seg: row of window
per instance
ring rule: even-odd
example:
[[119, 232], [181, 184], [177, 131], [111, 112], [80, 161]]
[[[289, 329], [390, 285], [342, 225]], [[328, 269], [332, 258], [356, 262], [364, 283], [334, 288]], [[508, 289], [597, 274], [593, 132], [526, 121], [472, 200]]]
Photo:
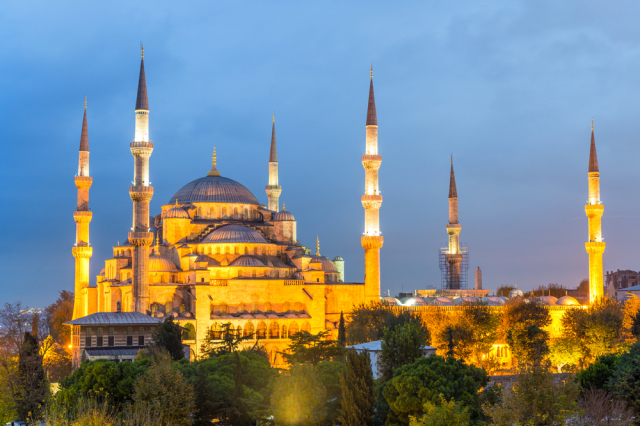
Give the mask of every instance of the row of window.
[[[233, 219], [240, 220], [258, 219], [260, 217], [260, 213], [257, 210], [244, 208], [243, 210], [239, 210], [236, 206], [233, 210], [222, 207], [221, 210], [217, 210], [215, 207], [206, 209], [207, 208], [198, 207], [196, 213], [196, 217], [215, 218]], [[227, 214], [231, 212], [231, 216]]]
[[[216, 244], [218, 246], [214, 247], [212, 245], [196, 246], [196, 254], [241, 254], [250, 255], [250, 254], [257, 255], [276, 255], [282, 253], [282, 249], [277, 247], [269, 246], [256, 246], [252, 249], [246, 246], [244, 248], [236, 246], [235, 247], [225, 246], [223, 248]], [[233, 250], [233, 253], [230, 251]]]
[[[301, 302], [297, 302], [292, 306], [288, 301], [281, 305], [281, 312], [285, 313], [304, 312], [305, 307]], [[234, 312], [241, 313], [256, 313], [260, 312], [259, 308], [262, 307], [255, 303], [249, 305], [244, 303], [237, 306], [237, 310]], [[229, 305], [225, 304], [215, 305], [211, 303], [210, 308], [211, 314], [218, 314], [229, 313], [230, 311]], [[276, 311], [271, 303], [266, 303], [264, 306], [264, 313], [275, 313]]]
[[[304, 331], [311, 332], [311, 327], [309, 322], [305, 322], [301, 329], [295, 321], [287, 328], [286, 324], [281, 327], [275, 322], [271, 323], [269, 327], [263, 322], [260, 322], [257, 327], [254, 327], [253, 323], [248, 323], [243, 327], [239, 325], [235, 328], [232, 324], [229, 329], [229, 333], [237, 337], [250, 337], [260, 339], [286, 339], [300, 331]], [[224, 338], [223, 333], [224, 331], [219, 323], [215, 323], [211, 328], [212, 336], [213, 340], [220, 340]]]
[[[105, 346], [105, 342], [102, 327], [98, 327], [96, 331], [95, 347], [101, 347]], [[92, 328], [88, 327], [85, 331], [85, 347], [93, 347], [93, 336]], [[115, 346], [115, 341], [114, 328], [110, 326], [107, 331], [107, 335], [106, 346]], [[127, 327], [126, 346], [133, 346], [134, 338], [134, 332], [133, 327]], [[135, 331], [138, 331], [137, 342], [138, 346], [145, 346], [144, 328], [140, 327]]]

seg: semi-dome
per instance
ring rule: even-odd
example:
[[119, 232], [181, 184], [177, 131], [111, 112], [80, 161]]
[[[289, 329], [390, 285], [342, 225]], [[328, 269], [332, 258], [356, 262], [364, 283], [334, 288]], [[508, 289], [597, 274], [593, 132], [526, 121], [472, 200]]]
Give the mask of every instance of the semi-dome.
[[173, 207], [165, 212], [163, 217], [166, 219], [190, 219], [189, 214], [183, 208], [179, 207]]
[[288, 211], [284, 210], [277, 212], [274, 216], [273, 215], [272, 221], [295, 221], [295, 219], [292, 213]]
[[170, 271], [178, 271], [178, 270], [174, 262], [167, 258], [161, 255], [156, 252], [149, 257], [149, 272]]
[[266, 239], [257, 231], [246, 226], [233, 224], [234, 225], [227, 225], [217, 228], [207, 235], [202, 241], [202, 243], [267, 243]]
[[265, 265], [258, 259], [252, 256], [244, 255], [239, 257], [229, 264], [229, 266], [246, 267], [264, 267]]
[[181, 203], [196, 202], [234, 203], [260, 205], [260, 204], [253, 194], [243, 185], [233, 180], [219, 176], [207, 176], [193, 181], [184, 186], [169, 199], [169, 204], [173, 204], [177, 201]]
[[577, 306], [581, 304], [574, 298], [570, 296], [566, 295], [557, 300], [556, 305], [571, 306]]
[[310, 263], [318, 263], [322, 264], [321, 269], [326, 272], [338, 272], [336, 267], [335, 265], [331, 260], [324, 256], [314, 256]]
[[453, 306], [453, 301], [450, 299], [449, 298], [440, 296], [441, 297], [437, 297], [433, 300], [433, 304], [439, 306]]

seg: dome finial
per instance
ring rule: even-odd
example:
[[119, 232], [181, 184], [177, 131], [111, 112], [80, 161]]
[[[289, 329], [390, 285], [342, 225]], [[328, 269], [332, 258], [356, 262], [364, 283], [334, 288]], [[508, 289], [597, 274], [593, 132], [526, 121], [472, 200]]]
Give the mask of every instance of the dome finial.
[[87, 107], [87, 98], [85, 95], [84, 106], [86, 110]]
[[285, 211], [286, 211], [285, 207], [285, 203], [283, 201], [283, 205], [282, 210]]
[[372, 80], [373, 76], [372, 66], [371, 64], [370, 73], [370, 77]]
[[594, 127], [594, 121], [592, 117], [591, 124], [591, 129], [593, 133]]
[[178, 204], [178, 199], [176, 196], [176, 207]]
[[316, 251], [316, 256], [320, 256], [320, 254], [319, 247], [320, 249], [319, 237], [317, 236], [316, 246], [317, 252]]
[[207, 176], [215, 176], [219, 177], [220, 175], [216, 168], [217, 160], [216, 149], [215, 146], [213, 150], [212, 163], [212, 167]]
[[273, 112], [272, 118], [272, 122], [275, 123], [275, 112]]
[[144, 49], [142, 41], [141, 43], [141, 57], [143, 60], [144, 56]]

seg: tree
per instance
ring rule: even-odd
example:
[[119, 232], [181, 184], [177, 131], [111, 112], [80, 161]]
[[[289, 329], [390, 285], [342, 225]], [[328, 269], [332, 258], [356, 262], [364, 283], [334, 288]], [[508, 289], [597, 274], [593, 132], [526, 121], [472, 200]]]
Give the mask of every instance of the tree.
[[347, 352], [346, 357], [345, 368], [340, 377], [340, 382], [343, 401], [339, 419], [341, 426], [374, 426], [373, 420], [375, 404], [375, 392], [373, 375], [370, 358], [368, 351], [364, 351], [359, 353], [352, 349]]
[[271, 399], [273, 414], [278, 425], [313, 426], [323, 423], [325, 416], [324, 406], [326, 399], [326, 390], [317, 377], [316, 368], [310, 363], [304, 364], [293, 364], [290, 369], [275, 378], [273, 386], [273, 391]]
[[[637, 338], [637, 336], [632, 329], [634, 327], [634, 323], [636, 316], [640, 310], [640, 299], [635, 296], [630, 296], [624, 301], [622, 309], [623, 313], [623, 336], [625, 339], [629, 339], [633, 337]], [[635, 333], [640, 333], [640, 329], [636, 329]]]
[[536, 324], [540, 329], [551, 324], [551, 318], [548, 311], [539, 299], [525, 300], [521, 298], [516, 298], [508, 301], [504, 306], [501, 319], [501, 334], [506, 337], [508, 330], [519, 324]]
[[596, 361], [587, 368], [577, 373], [576, 377], [580, 385], [583, 390], [592, 389], [603, 389], [608, 390], [608, 381], [612, 376], [620, 360], [620, 356], [616, 354], [607, 354], [597, 358]]
[[537, 365], [523, 369], [517, 378], [512, 390], [503, 394], [502, 400], [494, 405], [487, 405], [483, 407], [485, 413], [491, 420], [490, 424], [498, 426], [511, 426], [516, 424], [549, 425], [557, 425], [564, 424], [576, 414], [576, 407], [579, 390], [574, 380], [556, 381], [552, 374], [548, 372], [548, 365]]
[[19, 388], [17, 396], [15, 400], [18, 414], [21, 419], [28, 422], [32, 420], [39, 419], [44, 402], [48, 395], [48, 383], [45, 376], [39, 345], [37, 339], [31, 333], [25, 332], [24, 341], [20, 348], [18, 359], [18, 378]]
[[315, 334], [305, 331], [298, 332], [289, 337], [291, 342], [286, 353], [282, 353], [284, 360], [289, 364], [293, 364], [310, 363], [315, 365], [322, 361], [336, 359], [342, 356], [344, 349], [338, 345], [336, 341], [327, 339], [331, 332], [325, 330]]
[[472, 424], [469, 412], [469, 408], [458, 402], [452, 399], [448, 403], [442, 395], [440, 396], [441, 401], [437, 404], [430, 402], [426, 402], [423, 408], [424, 413], [420, 419], [411, 415], [409, 426], [469, 426]]
[[479, 406], [479, 389], [485, 386], [489, 380], [486, 372], [473, 366], [466, 365], [462, 360], [457, 360], [452, 357], [445, 358], [435, 355], [418, 358], [414, 363], [406, 365], [395, 371], [393, 379], [384, 385], [383, 394], [390, 408], [386, 425], [408, 425], [410, 421], [410, 416], [418, 417], [424, 414], [424, 407], [427, 402], [438, 406], [441, 402], [441, 395], [448, 401], [454, 400], [460, 403], [463, 407], [468, 408], [472, 421], [476, 422], [481, 419], [482, 412]]
[[540, 364], [549, 352], [548, 341], [549, 337], [549, 333], [541, 328], [535, 323], [526, 323], [513, 326], [508, 332], [506, 340], [510, 347], [515, 358], [519, 365], [528, 364]]
[[472, 352], [472, 348], [473, 332], [470, 327], [466, 325], [461, 321], [455, 321], [444, 328], [440, 333], [438, 341], [439, 343], [437, 347], [441, 354], [443, 351], [446, 355], [462, 359], [470, 359]]
[[424, 340], [429, 341], [429, 332], [420, 314], [410, 311], [393, 311], [389, 304], [378, 302], [371, 302], [368, 304], [362, 304], [355, 307], [349, 315], [350, 320], [346, 330], [347, 343], [351, 345], [374, 341], [382, 339], [385, 328], [394, 328], [407, 322], [414, 323], [419, 326], [424, 335]]
[[244, 373], [238, 352], [234, 352], [233, 355], [234, 366], [233, 373], [233, 389], [231, 393], [230, 404], [219, 408], [216, 414], [221, 417], [227, 420], [230, 424], [240, 426], [248, 426], [252, 424], [252, 421], [246, 401], [244, 389]]
[[577, 291], [581, 293], [584, 293], [589, 294], [589, 279], [587, 278], [585, 278], [581, 280], [577, 288]]
[[390, 380], [393, 376], [396, 370], [406, 364], [411, 364], [417, 359], [424, 356], [424, 350], [422, 349], [425, 343], [424, 336], [415, 323], [407, 323], [395, 329], [386, 328], [384, 334], [381, 344], [381, 353], [379, 359], [381, 374], [383, 380]]
[[344, 316], [342, 311], [341, 311], [339, 323], [338, 334], [338, 341], [341, 346], [344, 347], [346, 346], [346, 332]]
[[172, 368], [171, 364], [167, 359], [153, 364], [146, 373], [137, 378], [134, 385], [133, 399], [136, 406], [140, 409], [150, 408], [158, 415], [157, 423], [163, 425], [187, 425], [191, 423], [190, 416], [194, 411], [194, 392], [190, 384], [185, 380], [180, 372]]
[[614, 400], [604, 389], [588, 389], [580, 399], [578, 407], [579, 413], [576, 419], [580, 424], [598, 426], [608, 426], [612, 425], [623, 426], [635, 424], [635, 413], [627, 407], [627, 404], [622, 400]]
[[502, 285], [497, 288], [497, 289], [495, 294], [499, 297], [509, 297], [509, 293], [516, 287], [509, 285]]
[[74, 295], [73, 293], [65, 290], [59, 292], [59, 298], [53, 303], [45, 308], [45, 319], [50, 335], [54, 341], [63, 347], [68, 346], [71, 342], [71, 327], [63, 324], [66, 322], [72, 320], [73, 313]]
[[554, 340], [549, 346], [549, 359], [552, 365], [554, 365], [557, 369], [558, 373], [562, 373], [562, 369], [567, 365], [577, 365], [578, 362], [582, 355], [580, 346], [574, 339], [563, 337]]
[[205, 338], [201, 346], [201, 351], [205, 357], [214, 357], [232, 353], [238, 351], [243, 343], [254, 338], [253, 334], [243, 336], [241, 332], [235, 331], [231, 323], [224, 323], [219, 330], [217, 329], [209, 329]]
[[[609, 361], [614, 367], [613, 373], [604, 386], [605, 390], [608, 387], [612, 397], [626, 401], [629, 407], [633, 409], [636, 413], [640, 411], [640, 343], [635, 343], [631, 348], [629, 352], [620, 355], [616, 365], [614, 360], [603, 358], [603, 361]], [[606, 370], [602, 375], [606, 374]]]
[[173, 317], [170, 316], [162, 322], [159, 327], [156, 328], [152, 335], [153, 345], [159, 348], [164, 348], [171, 356], [174, 361], [184, 358], [184, 355], [182, 343], [182, 328], [177, 324], [173, 322]]

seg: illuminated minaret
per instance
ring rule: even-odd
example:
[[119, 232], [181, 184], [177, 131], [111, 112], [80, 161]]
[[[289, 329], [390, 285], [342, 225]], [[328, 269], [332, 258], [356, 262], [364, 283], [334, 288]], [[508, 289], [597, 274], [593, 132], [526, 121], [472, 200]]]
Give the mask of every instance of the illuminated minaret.
[[604, 207], [600, 200], [599, 173], [593, 126], [593, 121], [592, 119], [591, 130], [591, 140], [588, 175], [588, 190], [589, 194], [588, 203], [585, 207], [585, 211], [588, 218], [589, 241], [585, 244], [586, 250], [589, 256], [589, 273], [590, 303], [600, 300], [604, 296], [603, 281], [603, 270], [602, 255], [605, 250], [605, 243], [602, 239], [601, 226], [601, 218], [603, 214]]
[[461, 230], [461, 226], [458, 219], [458, 201], [456, 184], [452, 160], [451, 157], [450, 187], [449, 188], [449, 221], [446, 227], [449, 238], [449, 249], [445, 256], [448, 266], [449, 276], [449, 280], [447, 284], [447, 289], [460, 289], [460, 270], [462, 258], [459, 245], [459, 235]]
[[123, 311], [133, 311], [146, 314], [149, 310], [149, 291], [148, 284], [149, 248], [153, 241], [153, 233], [149, 232], [149, 203], [153, 195], [153, 189], [150, 185], [149, 176], [149, 158], [153, 151], [153, 144], [149, 140], [149, 111], [144, 66], [144, 50], [142, 49], [139, 81], [135, 111], [135, 140], [129, 144], [134, 160], [134, 183], [129, 189], [130, 196], [133, 202], [133, 231], [128, 234], [129, 243], [134, 246], [132, 262], [133, 271], [132, 282], [132, 306], [122, 306]]
[[379, 223], [379, 212], [382, 202], [382, 198], [378, 186], [378, 170], [381, 164], [381, 157], [378, 153], [378, 129], [371, 67], [371, 75], [366, 126], [366, 154], [361, 158], [365, 172], [365, 194], [361, 198], [362, 204], [365, 210], [365, 227], [364, 234], [361, 238], [361, 243], [365, 251], [365, 302], [380, 300], [380, 249], [383, 245], [383, 238], [380, 234]]
[[77, 208], [73, 215], [76, 223], [76, 242], [72, 250], [73, 255], [75, 259], [75, 267], [74, 304], [73, 319], [82, 317], [88, 314], [84, 301], [84, 289], [89, 286], [89, 264], [93, 249], [89, 245], [89, 225], [92, 218], [92, 212], [89, 211], [89, 190], [92, 184], [92, 179], [89, 175], [89, 146], [87, 122], [86, 101], [85, 97], [85, 106], [79, 151], [79, 160], [78, 173], [75, 179], [75, 184], [77, 188]]
[[269, 162], [269, 184], [265, 187], [268, 198], [268, 209], [279, 213], [279, 197], [282, 191], [281, 187], [278, 183], [278, 165], [276, 141], [275, 126], [275, 113], [273, 116], [272, 133]]

